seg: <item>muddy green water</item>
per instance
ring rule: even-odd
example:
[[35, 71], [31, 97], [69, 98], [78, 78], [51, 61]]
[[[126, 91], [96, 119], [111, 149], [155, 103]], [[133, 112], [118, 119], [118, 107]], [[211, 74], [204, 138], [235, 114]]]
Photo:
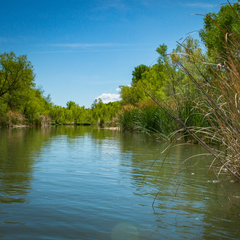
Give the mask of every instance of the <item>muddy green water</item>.
[[[0, 129], [0, 239], [29, 240], [47, 239], [51, 240], [76, 239], [119, 239], [123, 240], [138, 239], [240, 239], [240, 184], [226, 182], [222, 183], [233, 204], [230, 203], [220, 184], [216, 180], [213, 172], [209, 173], [208, 168], [211, 157], [199, 156], [184, 162], [189, 156], [205, 152], [197, 145], [175, 145], [167, 152], [160, 154], [169, 144], [150, 140], [146, 135], [123, 133], [111, 130], [96, 129], [88, 127], [48, 127], [46, 128]], [[228, 180], [232, 178], [224, 173], [221, 178]], [[155, 198], [154, 208], [151, 206]], [[154, 166], [150, 168], [155, 160]]]

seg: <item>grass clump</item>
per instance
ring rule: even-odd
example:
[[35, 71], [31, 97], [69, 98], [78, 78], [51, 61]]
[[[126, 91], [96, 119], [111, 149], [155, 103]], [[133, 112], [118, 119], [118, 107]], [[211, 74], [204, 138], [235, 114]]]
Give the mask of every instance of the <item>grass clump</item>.
[[134, 132], [135, 131], [150, 134], [158, 133], [159, 136], [165, 137], [171, 132], [177, 130], [177, 125], [171, 117], [152, 100], [148, 98], [148, 100], [141, 102], [136, 106], [130, 105], [126, 105], [122, 107], [119, 117], [119, 123], [122, 130]]

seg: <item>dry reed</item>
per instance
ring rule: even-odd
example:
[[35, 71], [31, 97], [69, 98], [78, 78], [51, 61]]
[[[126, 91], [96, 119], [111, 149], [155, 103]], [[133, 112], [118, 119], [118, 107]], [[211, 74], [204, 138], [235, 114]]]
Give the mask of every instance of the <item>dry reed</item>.
[[[189, 127], [170, 111], [160, 104], [153, 98], [154, 101], [182, 126], [183, 130], [193, 137], [198, 142], [213, 155], [215, 159], [212, 163], [211, 166], [218, 170], [218, 176], [224, 168], [231, 172], [240, 181], [240, 40], [237, 35], [237, 33], [232, 32], [228, 32], [228, 29], [220, 29], [224, 35], [224, 45], [226, 52], [224, 55], [215, 51], [215, 61], [220, 61], [217, 63], [203, 62], [204, 57], [200, 60], [196, 58], [193, 53], [191, 56], [191, 50], [188, 49], [188, 61], [189, 61], [196, 66], [200, 63], [203, 65], [206, 70], [204, 73], [200, 72], [196, 75], [186, 68], [180, 59], [177, 64], [188, 76], [200, 93], [200, 97], [195, 100], [197, 109], [198, 108], [210, 124], [210, 127], [202, 127], [198, 128], [193, 126]], [[207, 143], [206, 139], [212, 141], [221, 145], [220, 150]], [[195, 67], [196, 72], [199, 68]], [[237, 14], [233, 8], [234, 14]], [[238, 16], [236, 16], [239, 21], [240, 22]]]

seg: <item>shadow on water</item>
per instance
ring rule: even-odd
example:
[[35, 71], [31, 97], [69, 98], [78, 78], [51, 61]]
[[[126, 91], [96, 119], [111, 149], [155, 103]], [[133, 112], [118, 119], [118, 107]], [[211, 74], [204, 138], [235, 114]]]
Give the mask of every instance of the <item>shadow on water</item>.
[[24, 196], [28, 193], [31, 188], [32, 173], [34, 166], [34, 156], [40, 151], [42, 146], [47, 139], [50, 132], [50, 128], [39, 129], [37, 128], [14, 128], [12, 129], [0, 129], [0, 151], [1, 155], [0, 164], [0, 203], [22, 203], [26, 201]]

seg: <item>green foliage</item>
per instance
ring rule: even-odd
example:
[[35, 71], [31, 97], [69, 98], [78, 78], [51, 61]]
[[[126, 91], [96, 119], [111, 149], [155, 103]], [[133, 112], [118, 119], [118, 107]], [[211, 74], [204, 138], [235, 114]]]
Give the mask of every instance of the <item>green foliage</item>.
[[76, 105], [71, 107], [72, 113], [73, 118], [75, 123], [77, 123], [79, 121], [83, 121], [85, 120], [84, 115], [85, 111], [85, 107], [84, 106], [80, 107], [80, 106], [76, 104]]
[[[23, 124], [27, 123], [32, 124], [41, 124], [41, 119], [46, 119], [40, 116], [48, 114], [49, 110], [52, 105], [50, 95], [45, 98], [42, 87], [35, 88], [34, 78], [33, 67], [26, 57], [28, 56], [24, 55], [17, 57], [13, 52], [9, 53], [0, 54], [0, 101], [1, 121], [0, 125]], [[9, 115], [11, 117], [5, 117]], [[22, 120], [15, 120], [20, 119]]]
[[172, 113], [189, 127], [210, 127], [209, 123], [202, 112], [196, 106], [197, 99], [201, 98], [200, 91], [194, 85], [189, 76], [184, 70], [187, 68], [189, 73], [196, 78], [204, 80], [207, 73], [206, 69], [202, 66], [201, 62], [206, 61], [206, 57], [199, 47], [199, 42], [189, 37], [182, 46], [177, 47], [171, 54], [167, 54], [167, 46], [163, 44], [156, 50], [160, 55], [156, 63], [141, 75], [141, 79], [138, 80], [137, 84], [132, 84], [132, 86], [121, 86], [121, 96], [124, 104], [129, 104], [122, 108], [119, 120], [121, 128], [128, 131], [138, 131], [148, 133], [159, 133], [165, 136], [181, 128], [167, 112], [155, 104], [151, 104], [150, 98], [154, 98], [163, 105], [166, 110]]
[[[178, 95], [183, 93], [183, 89], [186, 88], [186, 74], [178, 67], [177, 62], [173, 60], [171, 56], [167, 55], [167, 45], [163, 44], [156, 50], [160, 55], [156, 64], [151, 67], [147, 67], [144, 65], [137, 66], [133, 72], [138, 72], [138, 78], [134, 79], [138, 81], [132, 82], [132, 86], [120, 86], [121, 90], [121, 97], [124, 104], [130, 104], [136, 106], [141, 102], [149, 99], [148, 94], [162, 101], [166, 101], [164, 99], [171, 96], [176, 102], [180, 101]], [[142, 68], [145, 71], [141, 71]]]
[[134, 68], [134, 71], [132, 73], [132, 85], [136, 84], [138, 81], [142, 79], [143, 72], [144, 74], [147, 70], [148, 72], [149, 67], [145, 65], [142, 64]]
[[125, 105], [120, 114], [119, 118], [119, 122], [120, 126], [123, 131], [130, 131], [132, 132], [137, 130], [137, 122], [139, 113], [139, 109], [131, 105]]
[[[149, 70], [149, 71], [144, 73], [143, 76], [143, 80], [141, 81], [142, 85], [142, 88], [146, 90], [153, 96], [157, 98], [162, 99], [166, 97], [166, 93], [164, 87], [166, 83], [167, 76], [165, 72], [164, 73], [164, 68], [163, 64], [154, 64]], [[142, 100], [146, 98], [146, 95], [145, 97], [140, 100]]]
[[49, 114], [52, 120], [53, 125], [54, 124], [96, 124], [102, 124], [102, 125], [117, 116], [118, 113], [121, 106], [121, 102], [112, 102], [105, 104], [103, 103], [101, 99], [95, 99], [92, 105], [92, 109], [87, 109], [83, 106], [80, 106], [76, 103], [72, 101], [67, 102], [66, 107], [67, 108], [55, 105], [50, 108]]
[[7, 120], [7, 104], [2, 101], [0, 97], [0, 126], [6, 126], [8, 121]]
[[156, 50], [163, 58], [166, 57], [167, 51], [167, 45], [163, 44], [159, 46]]
[[120, 109], [121, 105], [121, 103], [119, 102], [115, 102], [104, 104], [101, 99], [95, 99], [94, 103], [92, 105], [92, 122], [97, 122], [98, 120], [101, 125], [102, 125], [106, 122], [111, 120], [115, 117], [116, 117]]
[[69, 110], [73, 107], [77, 106], [77, 104], [76, 103], [72, 101], [68, 101], [66, 104], [66, 105]]
[[177, 126], [173, 119], [169, 115], [150, 100], [140, 103], [139, 107], [135, 107], [131, 105], [127, 105], [122, 108], [121, 113], [119, 119], [120, 126], [122, 130], [127, 131], [132, 131], [130, 132], [136, 131], [145, 133], [150, 134], [155, 133], [159, 133], [163, 136], [165, 136], [173, 131], [175, 131]]
[[120, 94], [121, 98], [123, 102], [123, 104], [128, 104], [137, 105], [138, 102], [146, 98], [145, 94], [141, 85], [141, 81], [137, 83], [136, 83], [131, 86], [120, 86], [121, 91]]
[[56, 124], [59, 124], [65, 121], [64, 107], [63, 109], [63, 107], [54, 105], [50, 110], [50, 117], [54, 120]]
[[35, 88], [29, 89], [24, 98], [24, 101], [18, 109], [30, 120], [36, 119], [36, 118], [42, 114], [48, 114], [50, 105], [51, 107], [51, 103], [49, 103], [43, 95], [44, 91], [43, 92], [42, 87], [37, 87], [39, 88]]
[[[166, 96], [173, 96], [175, 100], [175, 101], [179, 101], [178, 96], [176, 95], [181, 94], [181, 88], [183, 84], [183, 80], [185, 76], [183, 72], [173, 60], [172, 61], [171, 55], [167, 55], [167, 47], [165, 44], [161, 44], [156, 50], [160, 55], [159, 59], [158, 60], [158, 64], [163, 66], [162, 72], [163, 71], [165, 75], [164, 89], [163, 91], [165, 92]], [[177, 50], [173, 50], [173, 55], [175, 51]]]
[[[240, 35], [240, 26], [239, 22], [240, 12], [240, 6], [239, 1], [231, 5], [227, 4], [222, 6], [221, 7], [218, 13], [208, 13], [204, 19], [204, 26], [200, 33], [201, 40], [205, 43], [208, 51], [208, 55], [213, 57], [217, 54], [221, 56], [221, 58], [226, 59], [227, 53], [227, 47], [233, 48], [236, 41], [229, 40], [229, 35], [234, 34], [234, 40], [239, 39]], [[222, 62], [224, 60], [219, 60]]]
[[18, 95], [20, 91], [24, 91], [24, 90], [34, 86], [34, 77], [33, 68], [31, 64], [27, 59], [27, 55], [23, 55], [18, 57], [12, 52], [8, 53], [0, 54], [0, 97], [2, 97], [6, 94], [10, 94], [12, 97]]

